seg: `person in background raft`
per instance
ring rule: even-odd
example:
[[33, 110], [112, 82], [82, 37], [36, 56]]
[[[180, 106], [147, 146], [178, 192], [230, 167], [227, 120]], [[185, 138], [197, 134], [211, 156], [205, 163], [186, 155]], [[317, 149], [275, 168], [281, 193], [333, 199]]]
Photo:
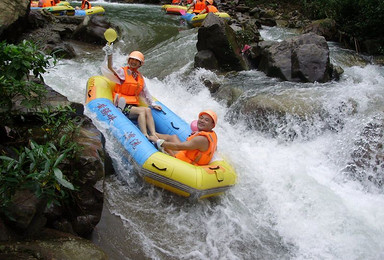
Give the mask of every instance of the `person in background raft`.
[[172, 0], [172, 3], [170, 4], [175, 5], [181, 5], [182, 3], [182, 1], [180, 0]]
[[[211, 160], [217, 148], [217, 136], [213, 129], [217, 123], [217, 116], [215, 112], [211, 110], [203, 110], [199, 115], [197, 125], [198, 131], [192, 133], [185, 142], [181, 142], [179, 138], [175, 135], [156, 134], [159, 136], [157, 137], [150, 137], [149, 140], [156, 143], [159, 150], [161, 151], [165, 150], [169, 154], [179, 159], [194, 165], [207, 165]], [[176, 153], [173, 151], [179, 151]]]
[[208, 4], [205, 9], [200, 12], [200, 14], [208, 13], [210, 12], [214, 13], [219, 12], [217, 8], [213, 5], [214, 1], [212, 0], [206, 0]]
[[162, 110], [161, 106], [155, 104], [155, 101], [149, 92], [145, 84], [144, 79], [140, 72], [138, 70], [144, 63], [144, 55], [138, 51], [131, 52], [128, 57], [128, 66], [122, 67], [114, 70], [112, 62], [113, 44], [109, 45], [108, 43], [103, 49], [108, 57], [108, 69], [119, 79], [121, 83], [116, 85], [113, 92], [114, 102], [115, 105], [122, 110], [122, 113], [130, 119], [137, 119], [140, 131], [148, 138], [151, 136], [156, 136], [155, 125], [150, 107], [139, 107], [139, 96], [143, 97], [148, 106], [150, 106], [157, 110]]
[[39, 0], [38, 3], [38, 7], [48, 7], [55, 6], [56, 4], [54, 0]]
[[193, 13], [198, 14], [206, 8], [206, 0], [194, 0], [193, 2], [188, 8], [186, 12], [187, 12], [188, 14], [189, 10], [193, 10]]
[[92, 7], [89, 1], [87, 0], [82, 0], [81, 6], [80, 9], [77, 5], [76, 9], [79, 10], [79, 9], [84, 10], [91, 9]]

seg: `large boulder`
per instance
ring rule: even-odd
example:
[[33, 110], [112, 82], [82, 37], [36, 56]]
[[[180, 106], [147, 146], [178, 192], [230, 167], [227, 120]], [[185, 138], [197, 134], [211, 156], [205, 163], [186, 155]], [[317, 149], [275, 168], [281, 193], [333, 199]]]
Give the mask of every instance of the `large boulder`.
[[330, 64], [329, 53], [329, 49], [325, 38], [312, 33], [297, 36], [284, 41], [272, 44], [260, 44], [258, 54], [259, 52], [258, 63], [258, 69], [265, 72], [268, 76], [280, 78], [287, 81], [308, 82], [326, 82], [332, 79], [333, 66]]
[[211, 65], [216, 63], [216, 61], [209, 63], [206, 61], [211, 55], [217, 62], [220, 71], [229, 71], [236, 70], [234, 71], [247, 70], [248, 68], [246, 63], [241, 55], [241, 50], [236, 41], [236, 36], [232, 28], [226, 24], [224, 20], [209, 12], [198, 32], [198, 37], [197, 48], [198, 52], [195, 58], [195, 67], [204, 66], [204, 64], [209, 64], [206, 68], [211, 70]]
[[72, 38], [73, 33], [77, 27], [84, 19], [84, 17], [72, 16], [55, 16], [51, 13], [45, 10], [34, 9], [30, 11], [28, 18], [28, 23], [25, 27], [25, 33], [18, 35], [19, 39], [25, 39], [37, 43], [40, 49], [49, 54], [55, 53], [56, 56], [62, 58], [72, 58], [76, 56], [76, 53], [71, 44], [65, 41]]
[[86, 16], [82, 23], [77, 27], [73, 34], [73, 39], [94, 44], [98, 44], [102, 45], [106, 43], [106, 41], [104, 37], [104, 33], [108, 28], [112, 27], [111, 23], [103, 16]]
[[0, 40], [8, 39], [8, 40], [13, 38], [12, 35], [16, 36], [18, 34], [22, 31], [27, 20], [28, 15], [30, 6], [30, 0], [2, 0], [0, 3]]

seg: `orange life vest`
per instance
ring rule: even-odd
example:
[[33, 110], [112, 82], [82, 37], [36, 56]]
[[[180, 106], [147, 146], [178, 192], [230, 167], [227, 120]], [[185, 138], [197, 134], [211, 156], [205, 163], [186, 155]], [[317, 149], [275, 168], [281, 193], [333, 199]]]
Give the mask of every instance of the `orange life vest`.
[[114, 89], [113, 96], [114, 96], [119, 93], [119, 97], [124, 97], [126, 101], [127, 104], [134, 105], [138, 105], [139, 103], [139, 95], [141, 92], [144, 86], [144, 80], [141, 74], [137, 70], [137, 80], [132, 76], [132, 72], [130, 71], [128, 65], [127, 67], [123, 67], [123, 68], [125, 75], [125, 81], [121, 84], [116, 84]]
[[38, 7], [50, 7], [55, 5], [54, 1], [52, 0], [40, 0], [38, 4]]
[[208, 132], [204, 131], [200, 131], [190, 136], [186, 140], [190, 140], [198, 136], [204, 136], [208, 139], [209, 143], [209, 146], [207, 150], [203, 152], [197, 149], [195, 150], [188, 150], [180, 151], [174, 156], [177, 158], [186, 162], [190, 163], [194, 165], [208, 165], [211, 160], [217, 147], [217, 136], [215, 132], [214, 131]]
[[179, 4], [182, 2], [179, 0], [172, 0], [172, 4]]
[[210, 12], [214, 13], [218, 12], [218, 10], [215, 6], [211, 5], [208, 5], [206, 8], [206, 12], [209, 13]]
[[[86, 1], [82, 1], [81, 8], [82, 10], [86, 9], [91, 9], [91, 5], [89, 1], [85, 0]], [[86, 7], [87, 5], [87, 8]]]
[[193, 12], [195, 13], [199, 13], [205, 9], [206, 7], [206, 2], [205, 0], [199, 1], [201, 0], [196, 0], [196, 1]]

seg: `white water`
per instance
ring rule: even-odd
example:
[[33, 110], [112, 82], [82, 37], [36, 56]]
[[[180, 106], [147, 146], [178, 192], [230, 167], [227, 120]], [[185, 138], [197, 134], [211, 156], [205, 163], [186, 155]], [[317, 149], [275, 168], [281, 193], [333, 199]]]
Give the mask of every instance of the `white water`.
[[[106, 205], [115, 218], [113, 226], [104, 225], [98, 232], [99, 239], [112, 259], [185, 259], [384, 259], [384, 195], [373, 191], [362, 184], [343, 178], [342, 171], [351, 159], [351, 153], [363, 127], [375, 117], [383, 118], [384, 96], [384, 68], [372, 65], [361, 67], [343, 67], [345, 72], [340, 82], [325, 84], [298, 84], [291, 88], [283, 88], [282, 92], [294, 91], [293, 95], [308, 94], [332, 114], [336, 113], [340, 102], [351, 100], [357, 101], [357, 113], [343, 115], [344, 126], [338, 132], [326, 131], [319, 133], [316, 125], [321, 121], [316, 121], [309, 138], [299, 138], [289, 142], [247, 128], [244, 120], [228, 119], [231, 109], [213, 99], [200, 80], [202, 76], [218, 80], [225, 84], [234, 79], [224, 78], [207, 70], [192, 70], [196, 31], [181, 30], [170, 42], [159, 43], [146, 51], [146, 63], [142, 70], [145, 75], [162, 75], [145, 78], [151, 93], [190, 123], [202, 109], [210, 108], [218, 113], [219, 121], [216, 131], [219, 137], [219, 150], [235, 168], [238, 174], [238, 184], [219, 198], [191, 203], [183, 199], [139, 182], [114, 149], [114, 141], [107, 138], [107, 147], [113, 158], [119, 177], [108, 177], [105, 187]], [[97, 48], [73, 61], [62, 61], [45, 76], [47, 84], [74, 101], [83, 103], [86, 83], [88, 76], [100, 74], [99, 66], [103, 58], [100, 54], [101, 49]], [[252, 78], [258, 77], [279, 89], [284, 84], [268, 78], [258, 71], [240, 72], [245, 88], [252, 86]], [[125, 55], [118, 46], [115, 51], [115, 64], [124, 64]], [[170, 43], [181, 41], [185, 46], [173, 56], [170, 50]], [[291, 127], [302, 128], [294, 121], [290, 121]], [[269, 88], [271, 93], [277, 93], [273, 88]], [[337, 60], [338, 64], [343, 65], [343, 60]], [[161, 8], [144, 6], [139, 8]]]

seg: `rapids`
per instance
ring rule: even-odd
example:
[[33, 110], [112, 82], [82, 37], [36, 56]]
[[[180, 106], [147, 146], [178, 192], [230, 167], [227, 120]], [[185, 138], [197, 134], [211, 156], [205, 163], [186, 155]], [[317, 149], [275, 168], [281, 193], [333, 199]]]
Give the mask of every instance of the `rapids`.
[[[103, 217], [93, 234], [92, 240], [106, 251], [111, 259], [315, 259], [384, 259], [384, 194], [370, 182], [358, 181], [345, 175], [345, 169], [352, 160], [351, 156], [365, 126], [372, 122], [384, 120], [384, 68], [376, 65], [361, 65], [369, 58], [341, 48], [334, 43], [329, 43], [332, 63], [341, 66], [345, 71], [339, 82], [305, 84], [284, 82], [269, 78], [259, 71], [245, 71], [224, 76], [202, 69], [193, 69], [193, 62], [196, 51], [197, 29], [191, 29], [184, 25], [177, 16], [164, 15], [159, 6], [150, 5], [92, 2], [93, 6], [101, 4], [105, 9], [107, 17], [123, 28], [123, 33], [114, 45], [114, 65], [119, 66], [125, 64], [128, 53], [139, 48], [146, 56], [145, 64], [141, 69], [151, 93], [188, 122], [192, 121], [202, 109], [214, 109], [218, 114], [218, 124], [216, 129], [219, 139], [219, 150], [235, 168], [238, 174], [238, 184], [220, 197], [199, 201], [194, 203], [143, 183], [136, 176], [130, 167], [114, 149], [114, 140], [107, 136], [107, 149], [112, 157], [117, 174], [107, 178], [104, 186], [105, 202]], [[269, 131], [260, 131], [253, 118], [247, 117], [238, 112], [242, 104], [236, 101], [229, 109], [224, 102], [215, 100], [201, 81], [205, 78], [220, 82], [222, 86], [238, 86], [246, 91], [239, 99], [261, 95], [273, 97], [283, 96], [293, 102], [297, 100], [319, 104], [327, 117], [316, 116], [304, 122], [288, 116], [284, 120], [270, 119]], [[86, 82], [90, 76], [99, 75], [104, 56], [101, 47], [74, 45], [79, 56], [72, 60], [62, 60], [44, 76], [46, 83], [73, 101], [84, 103]], [[264, 28], [261, 32], [264, 39], [279, 41], [295, 34], [294, 32], [273, 28]], [[347, 111], [340, 109], [340, 104], [349, 104], [352, 99], [354, 106]], [[285, 133], [296, 132], [295, 138], [289, 139]], [[103, 125], [96, 125], [104, 133]], [[333, 130], [325, 127], [331, 125]]]

